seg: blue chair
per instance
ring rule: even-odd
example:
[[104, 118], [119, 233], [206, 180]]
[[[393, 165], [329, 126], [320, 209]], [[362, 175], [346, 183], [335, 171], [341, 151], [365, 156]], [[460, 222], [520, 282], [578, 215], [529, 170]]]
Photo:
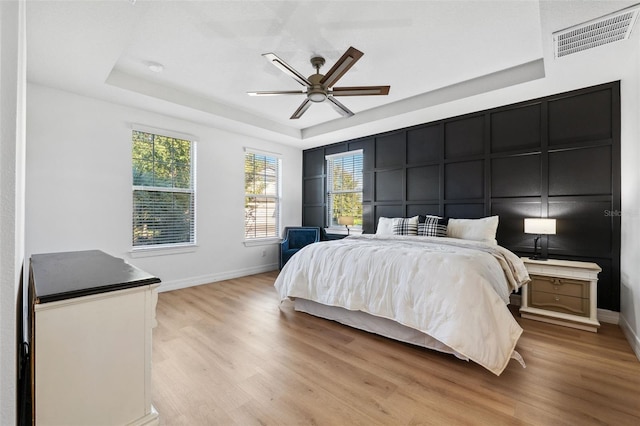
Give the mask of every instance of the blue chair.
[[281, 270], [288, 260], [298, 251], [305, 246], [315, 242], [320, 242], [320, 227], [308, 227], [286, 227], [284, 231], [284, 238], [280, 246], [280, 262], [279, 267]]

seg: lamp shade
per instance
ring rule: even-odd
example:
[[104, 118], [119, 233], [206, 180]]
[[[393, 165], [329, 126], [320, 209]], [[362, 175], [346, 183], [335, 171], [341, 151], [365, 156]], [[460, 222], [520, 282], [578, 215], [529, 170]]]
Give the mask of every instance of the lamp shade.
[[547, 235], [552, 234], [556, 234], [556, 219], [538, 218], [524, 218], [524, 232], [530, 234], [545, 234]]
[[354, 217], [352, 216], [340, 216], [338, 219], [338, 223], [341, 225], [350, 226], [354, 225]]

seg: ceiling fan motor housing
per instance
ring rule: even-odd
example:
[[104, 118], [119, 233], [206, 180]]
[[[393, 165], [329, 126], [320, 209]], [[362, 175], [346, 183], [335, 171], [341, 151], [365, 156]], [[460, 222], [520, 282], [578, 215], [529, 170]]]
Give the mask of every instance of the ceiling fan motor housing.
[[307, 97], [310, 101], [319, 103], [324, 101], [327, 97], [327, 91], [326, 87], [320, 84], [320, 80], [324, 77], [322, 74], [314, 74], [310, 76], [309, 75], [308, 79], [311, 85], [307, 91]]

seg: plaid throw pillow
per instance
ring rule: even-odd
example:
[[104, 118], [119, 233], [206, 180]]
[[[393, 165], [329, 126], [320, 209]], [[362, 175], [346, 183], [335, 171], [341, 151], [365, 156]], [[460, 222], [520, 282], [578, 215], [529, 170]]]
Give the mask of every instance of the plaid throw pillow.
[[427, 215], [424, 223], [420, 223], [418, 227], [418, 236], [447, 237], [447, 227], [448, 219], [443, 218], [436, 216]]
[[394, 235], [418, 235], [418, 216], [410, 218], [398, 218], [394, 219]]

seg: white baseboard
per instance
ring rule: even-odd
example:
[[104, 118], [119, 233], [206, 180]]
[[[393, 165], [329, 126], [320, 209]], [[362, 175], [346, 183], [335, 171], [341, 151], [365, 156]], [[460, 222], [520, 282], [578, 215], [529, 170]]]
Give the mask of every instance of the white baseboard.
[[[604, 309], [597, 309], [597, 317], [600, 322], [608, 323], [613, 324], [619, 324], [620, 322], [619, 318], [620, 318], [619, 312], [612, 311]], [[510, 304], [516, 306], [521, 306], [521, 296], [517, 294], [510, 294]]]
[[151, 405], [151, 411], [141, 418], [136, 420], [133, 422], [128, 424], [127, 426], [157, 426], [159, 423], [159, 415], [157, 411], [153, 405]]
[[624, 316], [620, 314], [619, 320], [619, 324], [622, 330], [632, 349], [639, 361], [640, 361], [640, 337], [637, 335], [635, 333]]
[[618, 325], [620, 316], [619, 312], [602, 309], [598, 308], [597, 311], [597, 316], [599, 321], [601, 322]]
[[265, 272], [273, 271], [278, 269], [278, 264], [269, 264], [267, 265], [263, 265], [218, 273], [177, 280], [162, 282], [158, 290], [159, 292], [163, 292], [181, 289], [204, 284], [232, 279]]

